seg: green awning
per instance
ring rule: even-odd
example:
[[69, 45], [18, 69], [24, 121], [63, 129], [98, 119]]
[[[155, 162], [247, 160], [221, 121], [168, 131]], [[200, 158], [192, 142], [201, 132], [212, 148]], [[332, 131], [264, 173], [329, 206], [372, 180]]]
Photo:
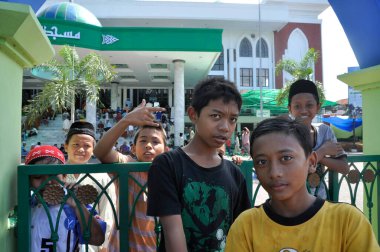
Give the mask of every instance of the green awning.
[[[274, 115], [284, 114], [288, 113], [287, 106], [281, 106], [277, 105], [276, 98], [280, 90], [281, 89], [263, 89], [262, 92], [263, 110], [270, 110], [272, 116]], [[260, 90], [252, 90], [242, 94], [243, 103], [242, 108], [242, 112], [248, 109], [252, 109], [259, 110], [260, 108]], [[322, 105], [322, 107], [332, 107], [338, 105], [338, 103], [329, 100], [325, 100]]]
[[[271, 115], [276, 115], [283, 114], [288, 112], [288, 110], [286, 106], [278, 106], [276, 100], [277, 95], [279, 91], [279, 89], [264, 89], [266, 90], [262, 90], [263, 109], [271, 111]], [[243, 103], [242, 107], [242, 111], [249, 109], [253, 109], [258, 110], [260, 109], [260, 90], [252, 90], [242, 94]]]

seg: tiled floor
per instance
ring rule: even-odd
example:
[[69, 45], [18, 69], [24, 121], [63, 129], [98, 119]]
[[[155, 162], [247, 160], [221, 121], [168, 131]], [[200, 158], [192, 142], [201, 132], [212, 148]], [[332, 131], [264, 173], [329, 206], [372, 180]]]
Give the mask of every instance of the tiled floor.
[[[65, 133], [62, 128], [63, 124], [62, 116], [58, 114], [55, 120], [49, 120], [49, 121], [48, 125], [41, 125], [38, 129], [38, 135], [29, 137], [25, 140], [26, 144], [26, 150], [30, 150], [31, 145], [36, 144], [39, 142], [43, 145], [52, 145], [57, 144], [58, 148], [62, 144], [64, 144], [66, 137]], [[118, 141], [118, 146], [122, 145], [125, 140], [128, 143], [134, 139], [130, 138], [126, 138], [120, 137]], [[96, 136], [98, 140], [99, 138], [99, 134], [97, 132]]]

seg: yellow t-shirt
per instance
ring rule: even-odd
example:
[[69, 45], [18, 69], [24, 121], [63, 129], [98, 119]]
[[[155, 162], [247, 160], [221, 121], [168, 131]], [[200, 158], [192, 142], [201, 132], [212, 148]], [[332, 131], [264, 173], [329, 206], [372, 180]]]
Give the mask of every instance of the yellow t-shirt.
[[369, 222], [360, 210], [346, 203], [333, 203], [325, 201], [321, 199], [317, 199], [315, 203], [304, 213], [294, 218], [286, 218], [278, 215], [271, 210], [268, 201], [262, 205], [245, 211], [236, 219], [228, 233], [225, 252], [242, 252], [249, 251], [264, 252], [268, 251], [273, 252], [345, 252], [355, 252], [362, 251], [371, 252], [380, 251], [380, 249]]

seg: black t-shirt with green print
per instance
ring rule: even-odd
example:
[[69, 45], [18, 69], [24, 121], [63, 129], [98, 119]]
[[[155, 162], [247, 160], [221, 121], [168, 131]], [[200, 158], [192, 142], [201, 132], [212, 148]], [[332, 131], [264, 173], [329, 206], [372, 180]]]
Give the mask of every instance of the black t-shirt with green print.
[[[169, 152], [160, 155], [153, 162], [149, 172], [148, 185], [148, 215], [154, 216], [181, 215], [188, 249], [188, 251], [223, 251], [224, 249], [226, 236], [231, 225], [238, 215], [243, 211], [250, 208], [250, 200], [248, 196], [246, 184], [245, 180], [239, 168], [231, 162], [227, 160], [222, 160], [221, 164], [215, 167], [209, 168], [204, 168], [196, 164], [180, 147]], [[160, 244], [160, 251], [165, 251], [164, 246], [164, 240]]]

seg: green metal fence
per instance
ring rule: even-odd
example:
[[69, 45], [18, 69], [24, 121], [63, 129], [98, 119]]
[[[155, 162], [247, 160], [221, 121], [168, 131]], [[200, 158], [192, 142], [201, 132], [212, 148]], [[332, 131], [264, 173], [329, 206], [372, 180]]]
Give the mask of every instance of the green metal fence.
[[[29, 183], [29, 176], [37, 174], [49, 174], [53, 175], [49, 179], [57, 179], [54, 175], [58, 174], [99, 173], [112, 173], [119, 174], [114, 179], [119, 179], [119, 213], [120, 218], [117, 218], [115, 202], [111, 202], [116, 225], [119, 229], [120, 239], [120, 251], [128, 251], [128, 231], [131, 224], [130, 220], [133, 212], [129, 213], [128, 196], [128, 187], [131, 180], [130, 172], [148, 172], [150, 163], [130, 163], [128, 164], [98, 164], [76, 165], [38, 165], [28, 166], [20, 165], [18, 168], [18, 251], [22, 252], [29, 251], [30, 237], [31, 230], [30, 225], [31, 220], [30, 211], [30, 205], [31, 191]], [[366, 215], [373, 226], [379, 241], [378, 231], [379, 225], [379, 203], [377, 198], [380, 193], [379, 179], [380, 173], [380, 155], [365, 156], [361, 155], [348, 157], [350, 168], [350, 173], [344, 176], [333, 173], [326, 172], [321, 175], [321, 184], [325, 184], [328, 189], [328, 199], [334, 201], [344, 201], [363, 209]], [[254, 177], [255, 173], [252, 165], [252, 161], [244, 161], [240, 168], [247, 180], [247, 186], [249, 195], [252, 199], [253, 205], [261, 204], [268, 196], [258, 182]], [[55, 231], [56, 220], [50, 220], [53, 240], [60, 239]], [[96, 205], [102, 195], [110, 199], [106, 192], [107, 185], [94, 203]], [[33, 190], [44, 205], [43, 200], [39, 193], [39, 189]], [[85, 227], [85, 239], [89, 238], [89, 227]], [[139, 185], [142, 191], [146, 191], [146, 185]], [[75, 197], [75, 194], [69, 192], [66, 198], [70, 196]], [[365, 206], [360, 206], [362, 201]], [[155, 230], [159, 233], [159, 227]], [[41, 187], [48, 182], [46, 181]], [[56, 251], [55, 248], [51, 251]]]
[[[335, 172], [330, 172], [326, 171], [318, 177], [320, 181], [317, 188], [323, 185], [327, 188], [327, 199], [336, 202], [345, 202], [357, 207], [363, 211], [372, 225], [378, 241], [380, 241], [380, 203], [378, 199], [380, 195], [380, 155], [352, 155], [348, 157], [348, 161], [350, 170], [347, 175], [342, 175]], [[257, 180], [253, 179], [253, 181], [247, 181], [248, 185], [248, 188], [253, 188], [251, 193], [253, 206], [263, 203], [263, 199], [267, 199], [268, 195]], [[252, 163], [245, 162], [242, 166], [252, 166]], [[312, 188], [308, 182], [308, 189]], [[318, 188], [314, 193], [318, 194]], [[253, 174], [255, 174], [254, 168], [252, 170]]]

